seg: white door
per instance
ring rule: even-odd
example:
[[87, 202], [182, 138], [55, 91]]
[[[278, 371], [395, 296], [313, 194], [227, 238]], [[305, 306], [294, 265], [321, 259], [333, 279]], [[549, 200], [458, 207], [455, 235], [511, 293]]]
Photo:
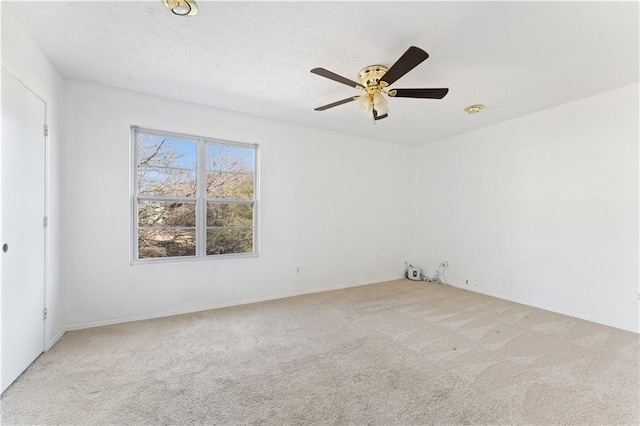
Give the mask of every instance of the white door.
[[44, 323], [43, 319], [44, 297], [44, 236], [43, 218], [45, 214], [45, 138], [44, 134], [45, 112], [45, 103], [2, 67], [1, 101], [2, 121], [0, 154], [1, 158], [1, 214], [0, 235], [1, 283], [1, 387], [3, 392], [44, 350]]

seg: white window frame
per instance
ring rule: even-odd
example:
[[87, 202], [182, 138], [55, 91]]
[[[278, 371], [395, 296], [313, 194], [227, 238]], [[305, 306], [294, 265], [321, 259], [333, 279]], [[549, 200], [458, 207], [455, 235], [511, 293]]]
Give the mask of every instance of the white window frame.
[[[252, 258], [259, 257], [259, 145], [255, 144], [223, 140], [211, 138], [145, 128], [132, 125], [130, 131], [131, 161], [130, 197], [131, 201], [131, 237], [130, 255], [132, 265], [213, 260], [221, 259]], [[138, 148], [137, 133], [147, 134], [181, 140], [197, 142], [196, 191], [196, 256], [181, 256], [141, 259], [138, 258], [138, 221], [138, 208], [139, 200], [147, 201], [161, 201], [194, 203], [194, 198], [151, 196], [138, 196]], [[254, 177], [253, 200], [217, 199], [207, 198], [206, 189], [206, 148], [207, 144], [237, 147], [252, 149], [254, 153]], [[227, 204], [253, 204], [253, 253], [238, 253], [206, 255], [207, 230], [206, 221], [207, 205], [210, 201]]]

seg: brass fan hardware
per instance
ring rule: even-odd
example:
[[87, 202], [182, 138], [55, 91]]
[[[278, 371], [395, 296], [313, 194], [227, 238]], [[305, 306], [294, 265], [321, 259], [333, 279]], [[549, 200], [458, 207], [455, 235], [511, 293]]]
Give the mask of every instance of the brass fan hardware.
[[358, 74], [360, 80], [365, 87], [367, 87], [371, 85], [378, 84], [380, 79], [387, 73], [388, 67], [381, 65], [371, 65], [373, 66], [368, 66], [360, 70]]
[[395, 82], [429, 57], [426, 51], [412, 45], [390, 68], [383, 65], [372, 65], [362, 68], [358, 73], [359, 83], [341, 76], [323, 68], [314, 68], [310, 72], [363, 91], [361, 95], [354, 96], [316, 108], [315, 111], [321, 111], [356, 100], [358, 100], [358, 107], [365, 115], [373, 117], [374, 121], [388, 117], [388, 110], [387, 101], [384, 95], [395, 97], [442, 99], [448, 92], [448, 88], [428, 89], [399, 89], [387, 90], [386, 88]]
[[364, 84], [363, 90], [370, 94], [373, 94], [382, 92], [391, 96], [395, 96], [395, 91], [387, 92], [384, 88], [388, 86], [388, 83], [380, 80], [388, 71], [388, 67], [380, 65], [373, 65], [361, 69], [358, 74], [360, 81]]

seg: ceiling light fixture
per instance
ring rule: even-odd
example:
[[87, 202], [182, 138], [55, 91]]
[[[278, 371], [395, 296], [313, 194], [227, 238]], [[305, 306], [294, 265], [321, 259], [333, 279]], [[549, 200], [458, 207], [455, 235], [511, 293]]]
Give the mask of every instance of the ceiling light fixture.
[[349, 79], [323, 68], [315, 68], [310, 71], [312, 73], [363, 91], [363, 95], [353, 96], [314, 109], [318, 111], [323, 111], [355, 100], [359, 109], [362, 113], [373, 118], [373, 125], [377, 121], [388, 117], [388, 108], [386, 96], [403, 98], [441, 99], [448, 94], [449, 88], [432, 88], [388, 89], [388, 87], [417, 66], [429, 57], [427, 52], [415, 46], [411, 46], [390, 68], [382, 65], [371, 65], [360, 70], [358, 76], [361, 83]]
[[386, 66], [374, 65], [363, 68], [359, 73], [359, 78], [362, 83], [360, 88], [366, 92], [359, 96], [354, 97], [357, 101], [358, 109], [365, 115], [374, 118], [373, 125], [379, 119], [386, 118], [389, 110], [387, 101], [383, 95], [383, 93], [391, 96], [395, 96], [395, 91], [388, 92], [385, 88], [387, 85], [379, 82], [380, 80], [388, 70]]
[[360, 112], [367, 116], [374, 118], [374, 125], [376, 120], [385, 117], [388, 113], [388, 104], [382, 93], [379, 92], [374, 94], [366, 93], [357, 97], [358, 99], [357, 105]]
[[468, 113], [469, 114], [475, 114], [481, 111], [484, 107], [484, 105], [480, 104], [474, 104], [476, 105], [471, 105], [464, 108], [464, 111]]
[[192, 16], [196, 14], [198, 10], [196, 3], [192, 0], [162, 0], [162, 2], [166, 8], [176, 15], [181, 16]]

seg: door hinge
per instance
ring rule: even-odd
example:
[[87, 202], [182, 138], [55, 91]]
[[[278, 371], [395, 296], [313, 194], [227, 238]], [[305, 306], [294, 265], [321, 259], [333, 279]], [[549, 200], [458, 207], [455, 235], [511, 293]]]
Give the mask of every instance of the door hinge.
[[48, 227], [48, 217], [44, 216], [46, 217], [43, 217], [43, 227], [46, 228]]
[[48, 126], [49, 125], [45, 124], [43, 126], [43, 132], [45, 137], [48, 137]]
[[43, 320], [46, 320], [48, 315], [48, 313], [47, 308], [44, 308], [43, 311]]

